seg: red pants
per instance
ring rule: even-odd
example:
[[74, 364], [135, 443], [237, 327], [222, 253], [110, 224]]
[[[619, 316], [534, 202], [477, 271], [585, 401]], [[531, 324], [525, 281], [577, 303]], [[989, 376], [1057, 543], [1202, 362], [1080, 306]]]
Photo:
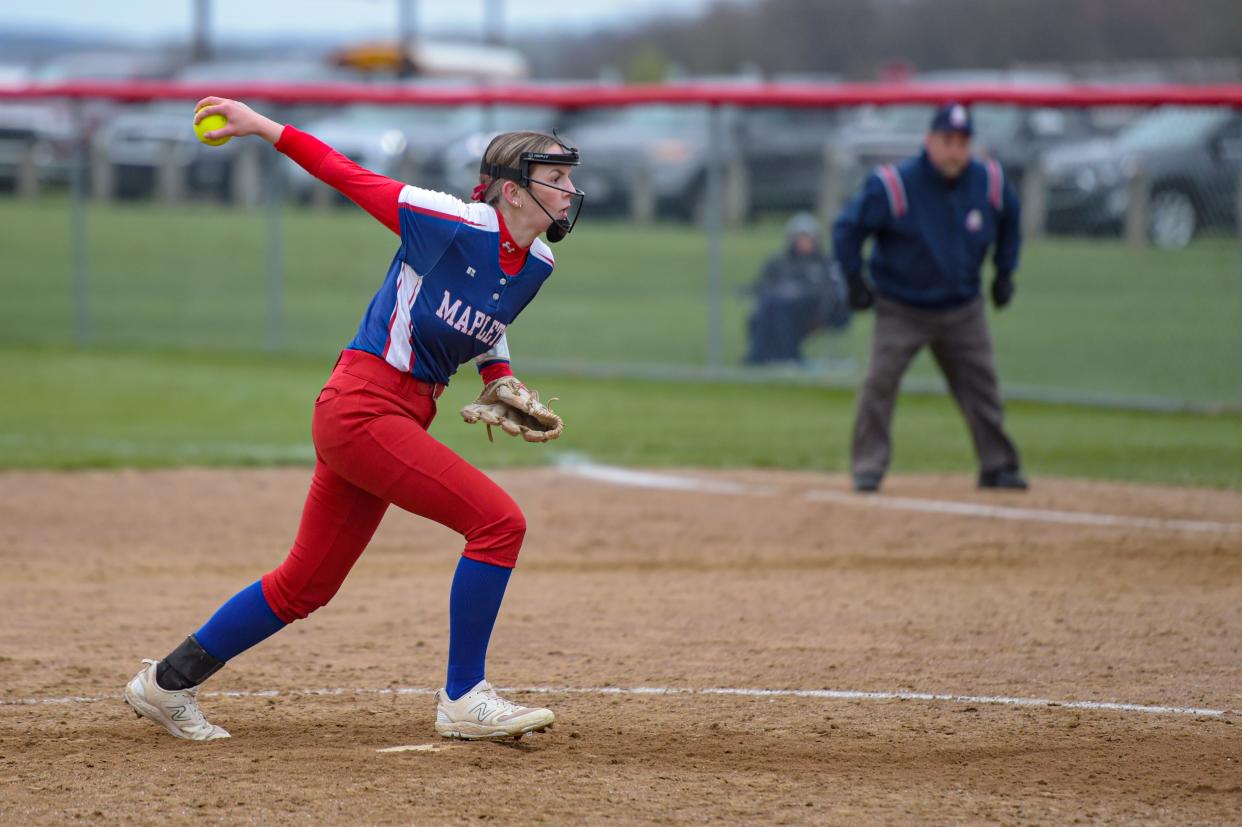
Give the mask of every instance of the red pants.
[[296, 540], [285, 562], [262, 578], [263, 593], [274, 613], [285, 622], [303, 618], [330, 600], [371, 539], [390, 503], [454, 529], [466, 538], [464, 557], [512, 569], [516, 562], [526, 528], [524, 516], [513, 499], [494, 482], [426, 432], [436, 412], [435, 398], [442, 387], [423, 384], [373, 355], [347, 349], [315, 403], [312, 428], [317, 460]]

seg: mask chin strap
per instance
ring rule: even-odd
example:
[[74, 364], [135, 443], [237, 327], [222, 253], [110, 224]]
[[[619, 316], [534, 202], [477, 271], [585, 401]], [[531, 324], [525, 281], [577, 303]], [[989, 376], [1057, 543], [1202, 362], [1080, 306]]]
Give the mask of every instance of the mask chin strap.
[[546, 231], [547, 240], [551, 243], [560, 242], [575, 226], [585, 200], [585, 193], [579, 189], [568, 189], [530, 178], [531, 167], [538, 164], [576, 166], [581, 165], [578, 149], [560, 141], [566, 151], [562, 153], [548, 153], [526, 152], [521, 154], [518, 167], [506, 167], [484, 161], [480, 165], [480, 173], [491, 177], [512, 180], [528, 190], [535, 184], [576, 197], [577, 207], [568, 218], [562, 219], [554, 217], [537, 197], [533, 198], [551, 222]]
[[538, 180], [530, 179], [527, 184], [537, 184], [559, 192], [566, 193], [577, 198], [576, 207], [569, 218], [561, 219], [554, 217], [537, 197], [534, 199], [551, 222], [546, 231], [547, 240], [551, 243], [559, 242], [572, 231], [580, 214], [585, 198], [585, 193], [581, 190], [576, 188], [572, 190], [552, 185]]

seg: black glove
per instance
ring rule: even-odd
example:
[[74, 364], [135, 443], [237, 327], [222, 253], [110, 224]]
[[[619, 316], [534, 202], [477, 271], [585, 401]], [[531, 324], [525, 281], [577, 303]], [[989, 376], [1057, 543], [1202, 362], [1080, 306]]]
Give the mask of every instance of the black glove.
[[850, 306], [856, 310], [865, 310], [871, 307], [874, 303], [875, 295], [859, 275], [849, 280], [848, 289], [848, 299]]
[[991, 294], [994, 306], [998, 309], [1004, 308], [1012, 299], [1015, 289], [1011, 273], [1003, 272], [998, 272], [994, 278], [991, 288]]

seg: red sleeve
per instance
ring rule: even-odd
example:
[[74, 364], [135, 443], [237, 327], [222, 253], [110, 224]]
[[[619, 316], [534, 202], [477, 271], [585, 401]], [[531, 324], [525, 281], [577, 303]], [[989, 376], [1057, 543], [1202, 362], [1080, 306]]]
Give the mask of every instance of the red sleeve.
[[500, 378], [514, 375], [508, 361], [496, 361], [487, 364], [481, 367], [479, 372], [482, 380], [485, 385]]
[[297, 163], [311, 174], [341, 192], [394, 232], [400, 234], [398, 199], [404, 184], [361, 167], [313, 136], [287, 124], [283, 129], [275, 148]]

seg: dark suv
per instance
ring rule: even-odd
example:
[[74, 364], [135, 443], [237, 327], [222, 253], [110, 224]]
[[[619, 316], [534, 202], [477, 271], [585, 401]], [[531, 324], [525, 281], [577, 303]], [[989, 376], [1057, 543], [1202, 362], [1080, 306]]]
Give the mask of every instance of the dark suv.
[[1150, 191], [1148, 231], [1153, 243], [1161, 247], [1184, 247], [1203, 228], [1232, 226], [1236, 219], [1237, 180], [1242, 168], [1242, 116], [1229, 108], [1165, 107], [1155, 109], [1123, 128], [1114, 138], [1089, 141], [1061, 147], [1045, 156], [1048, 185], [1048, 230], [1078, 233], [1117, 233], [1122, 229], [1129, 206], [1132, 179], [1140, 172], [1147, 176]]
[[[974, 123], [973, 145], [978, 155], [995, 158], [1001, 163], [1008, 181], [1020, 192], [1027, 169], [1046, 153], [1065, 142], [1082, 140], [1093, 133], [1093, 128], [1083, 110], [1016, 106], [1000, 104], [980, 104], [972, 107]], [[851, 124], [841, 130], [834, 142], [834, 147], [853, 164], [853, 174], [845, 181], [842, 194], [848, 196], [861, 182], [861, 178], [875, 165], [896, 161], [920, 151], [933, 113], [933, 107], [921, 105], [896, 105], [862, 109]]]
[[[638, 105], [625, 108], [585, 111], [567, 135], [576, 142], [589, 162], [574, 179], [587, 193], [592, 214], [629, 210], [636, 175], [648, 175], [657, 212], [693, 222], [703, 217], [710, 146], [711, 111], [704, 105]], [[745, 170], [747, 211], [812, 209], [816, 206], [820, 182], [819, 169], [827, 142], [839, 117], [830, 109], [738, 108], [725, 106], [718, 111], [721, 159], [740, 163]]]

